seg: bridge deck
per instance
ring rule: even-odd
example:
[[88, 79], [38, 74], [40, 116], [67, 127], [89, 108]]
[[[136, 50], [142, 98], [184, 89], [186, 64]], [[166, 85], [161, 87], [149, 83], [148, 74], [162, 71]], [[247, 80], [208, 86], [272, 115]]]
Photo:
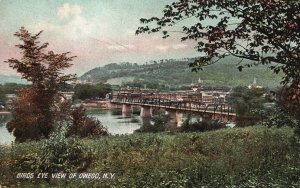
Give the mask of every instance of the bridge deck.
[[194, 112], [210, 114], [223, 115], [232, 116], [236, 116], [236, 113], [229, 112], [227, 109], [221, 110], [210, 110], [198, 108], [189, 107], [175, 106], [166, 105], [158, 104], [149, 104], [145, 103], [131, 102], [111, 101], [113, 103], [124, 104], [133, 105], [142, 106], [146, 106], [158, 108], [172, 109], [177, 110], [189, 111]]

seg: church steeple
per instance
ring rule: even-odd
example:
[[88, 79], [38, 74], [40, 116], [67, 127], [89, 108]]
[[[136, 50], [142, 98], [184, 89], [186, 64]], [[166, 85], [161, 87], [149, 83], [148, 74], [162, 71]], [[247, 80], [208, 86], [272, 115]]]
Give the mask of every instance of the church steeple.
[[256, 79], [256, 77], [254, 77], [253, 85], [254, 83], [256, 85], [257, 84]]
[[249, 84], [248, 87], [250, 89], [259, 88], [263, 88], [263, 86], [261, 86], [257, 85], [257, 80], [255, 76], [253, 82], [254, 83]]
[[203, 83], [203, 79], [202, 81], [200, 77], [199, 76], [198, 83], [198, 84], [202, 84]]

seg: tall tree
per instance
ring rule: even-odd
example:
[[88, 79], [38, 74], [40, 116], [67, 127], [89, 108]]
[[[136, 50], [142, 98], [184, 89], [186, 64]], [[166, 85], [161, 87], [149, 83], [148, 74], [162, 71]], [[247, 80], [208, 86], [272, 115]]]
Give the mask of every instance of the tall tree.
[[264, 108], [264, 103], [266, 103], [266, 97], [265, 99], [264, 95], [266, 92], [266, 90], [261, 88], [257, 88], [247, 89], [249, 88], [238, 86], [240, 87], [233, 88], [233, 90], [228, 98], [228, 102], [232, 104], [235, 107], [237, 116], [236, 122], [237, 126], [242, 126], [240, 127], [246, 126], [253, 125], [261, 120], [262, 116], [261, 117], [260, 111], [263, 111], [265, 107]]
[[23, 26], [15, 35], [17, 37], [23, 42], [17, 46], [21, 51], [22, 55], [21, 59], [10, 59], [6, 62], [26, 79], [31, 82], [31, 86], [27, 88], [20, 90], [18, 95], [19, 99], [13, 111], [13, 118], [7, 125], [8, 130], [14, 134], [16, 138], [16, 140], [21, 142], [30, 139], [39, 139], [43, 137], [48, 138], [49, 135], [53, 128], [53, 123], [55, 116], [55, 103], [59, 89], [68, 81], [73, 79], [75, 75], [61, 73], [64, 69], [70, 67], [74, 56], [69, 56], [68, 53], [57, 54], [52, 51], [45, 52], [48, 45], [48, 43], [44, 43], [40, 44], [38, 40], [41, 33], [33, 35], [27, 31]]
[[282, 71], [284, 75], [282, 80], [282, 84], [287, 85], [290, 101], [297, 101], [295, 108], [289, 108], [300, 116], [300, 97], [298, 94], [300, 90], [300, 68], [299, 64], [300, 60], [300, 1], [295, 0], [212, 0], [178, 0], [178, 1], [166, 6], [161, 17], [153, 17], [148, 19], [142, 18], [140, 21], [147, 26], [137, 28], [136, 34], [147, 33], [162, 32], [163, 38], [169, 37], [171, 32], [170, 29], [182, 25], [179, 32], [183, 33], [182, 40], [193, 40], [197, 42], [196, 49], [206, 55], [199, 58], [194, 62], [190, 64], [194, 71], [200, 70], [204, 66], [217, 62], [218, 60], [227, 56], [234, 56], [243, 59], [253, 60], [253, 63], [244, 63], [238, 62], [238, 69], [241, 70], [245, 67], [250, 67], [256, 64], [268, 65], [276, 73]]

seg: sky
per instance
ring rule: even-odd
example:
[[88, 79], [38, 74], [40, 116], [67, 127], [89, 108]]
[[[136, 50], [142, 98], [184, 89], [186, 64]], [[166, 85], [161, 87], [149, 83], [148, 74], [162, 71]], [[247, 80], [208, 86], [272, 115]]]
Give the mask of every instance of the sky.
[[175, 0], [68, 0], [0, 0], [0, 75], [16, 75], [16, 72], [9, 67], [4, 61], [10, 58], [16, 58], [20, 57], [20, 51], [14, 46], [20, 42], [13, 34], [23, 26], [34, 34], [44, 30], [40, 38], [41, 42], [49, 42], [49, 49], [57, 53], [69, 52], [76, 57], [73, 62], [73, 66], [68, 69], [68, 73], [75, 73], [79, 76], [91, 69], [110, 63], [128, 62], [135, 63], [141, 63], [153, 60], [168, 59], [177, 59], [189, 57], [194, 57], [199, 55], [196, 51], [192, 42], [181, 42], [180, 37], [177, 33], [168, 39], [162, 39], [160, 34], [151, 34], [135, 35], [136, 29], [142, 25], [139, 20], [141, 18], [149, 18], [153, 16], [161, 16], [164, 6]]

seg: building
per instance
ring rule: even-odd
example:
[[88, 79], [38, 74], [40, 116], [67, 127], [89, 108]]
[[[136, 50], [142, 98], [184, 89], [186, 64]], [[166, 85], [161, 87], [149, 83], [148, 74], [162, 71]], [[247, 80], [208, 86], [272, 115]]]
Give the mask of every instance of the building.
[[83, 83], [85, 84], [92, 85], [93, 84], [93, 80], [91, 75], [90, 74], [86, 76], [86, 78]]
[[255, 77], [253, 83], [249, 84], [248, 87], [250, 89], [257, 89], [255, 88], [259, 89], [262, 89], [264, 87], [262, 86], [257, 85], [257, 82]]
[[62, 100], [65, 101], [63, 100], [68, 100], [72, 101], [74, 93], [75, 92], [60, 92], [58, 93], [62, 95]]
[[203, 79], [202, 81], [199, 77], [198, 82], [197, 84], [193, 84], [191, 88], [193, 91], [199, 91], [203, 89]]
[[6, 109], [12, 109], [14, 105], [18, 98], [16, 94], [6, 94], [4, 100], [4, 102]]

